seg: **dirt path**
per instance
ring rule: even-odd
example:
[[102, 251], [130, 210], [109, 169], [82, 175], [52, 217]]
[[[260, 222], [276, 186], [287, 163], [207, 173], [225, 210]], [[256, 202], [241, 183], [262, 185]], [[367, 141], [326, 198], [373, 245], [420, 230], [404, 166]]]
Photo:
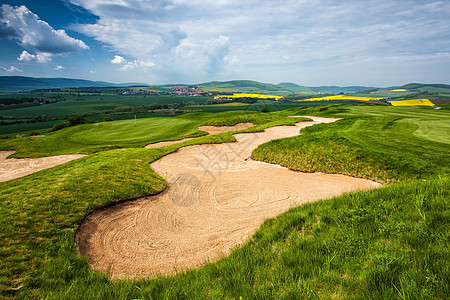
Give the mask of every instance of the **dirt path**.
[[[247, 129], [255, 125], [251, 123], [240, 123], [233, 126], [201, 126], [196, 129], [207, 132], [210, 134], [214, 134], [233, 131]], [[157, 148], [161, 147], [175, 144], [190, 140], [193, 138], [186, 138], [181, 140], [169, 141], [159, 142], [147, 145], [143, 148]]]
[[301, 128], [322, 122], [332, 122], [336, 120], [312, 117], [314, 121], [299, 123], [295, 126], [282, 126], [270, 128], [261, 133], [241, 134], [235, 135], [237, 142], [217, 145], [200, 145], [185, 147], [172, 154], [166, 156], [151, 164], [152, 168], [167, 179], [168, 189], [162, 194], [120, 204], [94, 213], [88, 216], [79, 228], [75, 238], [79, 253], [87, 257], [92, 265], [98, 270], [105, 272], [111, 265], [113, 278], [126, 278], [151, 277], [157, 274], [167, 274], [198, 266], [208, 261], [213, 261], [230, 252], [230, 248], [243, 243], [252, 235], [267, 218], [274, 217], [290, 208], [304, 203], [332, 197], [346, 192], [379, 187], [379, 183], [347, 176], [316, 173], [312, 174], [294, 172], [282, 167], [250, 160], [250, 154], [257, 146], [270, 140], [298, 135]]
[[75, 159], [85, 156], [80, 154], [64, 155], [55, 156], [38, 158], [32, 158], [14, 159], [16, 158], [7, 159], [7, 157], [16, 151], [0, 151], [0, 182], [6, 181], [25, 176], [41, 170], [53, 167], [57, 165], [62, 164]]

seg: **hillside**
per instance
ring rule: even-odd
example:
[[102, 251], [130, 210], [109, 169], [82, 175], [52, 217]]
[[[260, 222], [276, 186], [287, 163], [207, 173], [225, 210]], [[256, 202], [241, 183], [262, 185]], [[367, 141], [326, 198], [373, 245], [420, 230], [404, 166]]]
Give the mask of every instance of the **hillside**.
[[8, 92], [21, 91], [28, 91], [38, 89], [56, 88], [77, 87], [100, 87], [123, 86], [127, 86], [132, 84], [116, 84], [100, 81], [93, 81], [81, 79], [61, 78], [39, 78], [20, 76], [0, 76], [0, 91]]
[[242, 92], [251, 93], [272, 94], [282, 96], [292, 94], [292, 91], [283, 86], [247, 80], [235, 80], [231, 81], [224, 81], [226, 82], [215, 81], [204, 83], [197, 85], [199, 87], [204, 90], [212, 91], [219, 92], [217, 91], [226, 92]]
[[320, 86], [318, 87], [312, 87], [310, 88], [313, 92], [318, 93], [339, 93], [343, 92], [344, 93], [355, 93], [367, 90], [371, 90], [376, 88], [375, 87], [359, 86], [350, 86], [346, 87], [334, 86]]
[[[265, 83], [248, 80], [234, 80], [230, 81], [214, 81], [192, 85], [207, 91], [222, 92], [239, 92], [269, 94], [282, 96], [306, 93], [310, 94], [331, 93], [354, 93], [367, 90], [376, 89], [376, 87], [358, 86], [321, 86], [313, 87], [303, 86], [289, 82], [284, 82], [277, 84]], [[101, 81], [93, 81], [81, 79], [63, 78], [39, 78], [20, 76], [0, 76], [0, 91], [5, 92], [30, 91], [31, 90], [57, 88], [82, 87], [113, 87], [138, 86], [147, 86], [146, 84], [136, 83], [129, 83], [117, 84]], [[450, 93], [450, 85], [444, 84], [432, 84], [410, 83], [405, 85], [397, 87], [391, 87], [386, 89], [404, 89], [410, 92], [421, 92], [426, 91], [440, 93]], [[165, 87], [171, 85], [160, 85], [160, 87]]]
[[338, 93], [342, 92], [347, 93], [352, 93], [370, 89], [374, 89], [374, 87], [357, 86], [342, 87], [336, 86], [325, 86], [313, 87], [301, 86], [294, 83], [284, 82], [277, 84], [264, 83], [247, 80], [236, 80], [232, 81], [224, 81], [226, 82], [214, 81], [197, 85], [203, 89], [211, 91], [234, 92], [260, 93], [265, 94], [271, 94], [283, 96], [294, 94], [305, 93], [313, 94], [318, 93]]
[[414, 83], [410, 83], [396, 88], [401, 89], [405, 89], [412, 92], [421, 92], [425, 91], [439, 93], [450, 93], [450, 85], [446, 84], [428, 84]]

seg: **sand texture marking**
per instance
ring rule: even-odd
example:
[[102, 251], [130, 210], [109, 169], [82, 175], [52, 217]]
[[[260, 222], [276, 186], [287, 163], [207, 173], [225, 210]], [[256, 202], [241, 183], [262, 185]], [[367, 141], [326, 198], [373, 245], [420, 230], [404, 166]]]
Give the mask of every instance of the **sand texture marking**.
[[62, 155], [46, 157], [36, 158], [23, 158], [19, 159], [13, 158], [7, 159], [7, 157], [16, 151], [0, 151], [0, 182], [8, 181], [17, 178], [25, 176], [33, 173], [39, 171], [56, 166], [81, 157], [86, 156], [80, 154]]
[[337, 119], [310, 117], [315, 121], [299, 123], [295, 126], [282, 126], [270, 128], [260, 133], [235, 134], [237, 142], [214, 145], [198, 145], [185, 147], [152, 163], [152, 169], [165, 177], [168, 183], [168, 189], [162, 194], [128, 202], [95, 212], [88, 216], [81, 225], [76, 235], [75, 239], [79, 253], [87, 257], [92, 265], [98, 270], [105, 272], [112, 266], [112, 278], [138, 278], [153, 277], [158, 274], [171, 274], [179, 271], [199, 266], [206, 262], [215, 260], [229, 253], [231, 248], [243, 243], [253, 234], [266, 219], [276, 216], [292, 207], [308, 202], [329, 198], [346, 192], [379, 187], [380, 184], [367, 180], [340, 175], [295, 172], [282, 167], [255, 161], [249, 159], [251, 153], [257, 146], [270, 140], [298, 135], [301, 128], [323, 122], [332, 122]]
[[[233, 131], [247, 129], [255, 125], [251, 123], [239, 123], [233, 126], [201, 126], [196, 129], [207, 132], [210, 134], [214, 134]], [[186, 138], [181, 140], [169, 141], [159, 142], [151, 144], [146, 145], [144, 148], [157, 148], [161, 147], [175, 144], [190, 140], [193, 138]]]

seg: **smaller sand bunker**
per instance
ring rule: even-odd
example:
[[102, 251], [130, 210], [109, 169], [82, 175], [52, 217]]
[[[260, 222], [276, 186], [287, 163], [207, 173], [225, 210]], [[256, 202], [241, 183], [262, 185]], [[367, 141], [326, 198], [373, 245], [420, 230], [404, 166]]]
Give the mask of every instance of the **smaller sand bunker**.
[[[207, 132], [210, 134], [214, 134], [234, 131], [247, 129], [255, 125], [252, 123], [240, 123], [233, 126], [201, 126], [196, 129]], [[172, 141], [168, 141], [153, 143], [145, 146], [144, 148], [157, 148], [171, 145], [184, 142], [192, 139], [194, 138], [184, 138], [186, 139]]]
[[8, 181], [17, 178], [25, 176], [36, 172], [59, 165], [78, 158], [85, 156], [80, 154], [63, 155], [46, 157], [38, 158], [29, 158], [17, 159], [15, 158], [7, 159], [8, 156], [13, 154], [16, 151], [0, 151], [0, 182]]
[[201, 126], [197, 128], [199, 130], [208, 132], [210, 134], [214, 134], [228, 132], [234, 131], [247, 129], [255, 125], [252, 123], [239, 123], [233, 126]]

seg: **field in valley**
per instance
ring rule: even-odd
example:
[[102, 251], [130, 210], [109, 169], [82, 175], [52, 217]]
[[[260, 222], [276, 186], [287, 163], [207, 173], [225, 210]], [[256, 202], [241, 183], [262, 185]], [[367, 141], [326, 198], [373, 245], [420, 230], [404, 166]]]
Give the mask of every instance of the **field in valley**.
[[[0, 249], [0, 286], [2, 298], [86, 299], [125, 298], [153, 299], [166, 298], [242, 298], [246, 299], [275, 298], [385, 298], [396, 299], [415, 298], [446, 299], [450, 285], [448, 228], [450, 215], [448, 206], [450, 153], [448, 105], [439, 110], [429, 107], [405, 107], [362, 105], [331, 105], [312, 107], [289, 106], [278, 103], [279, 107], [268, 113], [249, 111], [187, 114], [175, 117], [115, 121], [81, 125], [50, 133], [45, 136], [1, 140], [1, 150], [16, 150], [15, 157], [35, 157], [74, 153], [90, 154], [85, 157], [17, 179], [0, 183], [0, 220], [2, 245]], [[269, 217], [250, 238], [232, 247], [229, 255], [191, 271], [175, 270], [178, 274], [151, 279], [111, 280], [114, 269], [103, 268], [107, 273], [95, 272], [95, 263], [77, 255], [74, 236], [86, 212], [109, 204], [156, 194], [177, 185], [168, 177], [153, 170], [160, 158], [170, 159], [169, 153], [190, 151], [188, 145], [213, 144], [237, 141], [231, 132], [209, 135], [196, 129], [202, 125], [228, 126], [240, 123], [252, 123], [256, 126], [238, 132], [257, 132], [273, 126], [290, 125], [306, 120], [289, 116], [317, 116], [343, 119], [329, 124], [320, 124], [302, 129], [302, 135], [266, 142], [248, 154], [254, 159], [282, 165], [294, 171], [341, 174], [378, 181], [386, 186], [375, 190], [354, 192], [330, 199], [303, 205]], [[146, 144], [162, 141], [179, 140], [189, 137], [194, 139], [161, 148], [145, 149]], [[228, 187], [229, 194], [246, 190], [238, 181]], [[204, 105], [210, 109], [229, 109], [237, 106]], [[173, 229], [181, 225], [172, 222]]]

